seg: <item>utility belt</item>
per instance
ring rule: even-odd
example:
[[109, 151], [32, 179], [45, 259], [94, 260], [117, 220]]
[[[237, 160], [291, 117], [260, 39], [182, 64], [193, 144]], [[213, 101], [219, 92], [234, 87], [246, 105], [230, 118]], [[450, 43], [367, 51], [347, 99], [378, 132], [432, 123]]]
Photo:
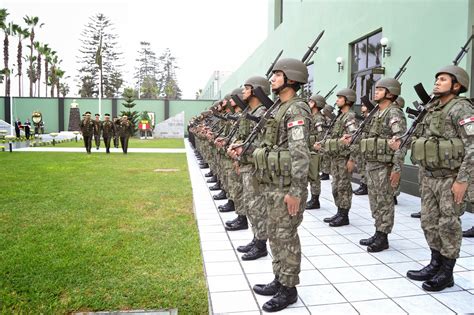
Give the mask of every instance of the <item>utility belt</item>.
[[388, 143], [388, 139], [378, 138], [369, 138], [367, 139], [362, 139], [360, 143], [360, 149], [362, 157], [367, 161], [375, 161], [383, 163], [392, 163], [393, 161], [394, 151], [389, 147]]
[[324, 153], [331, 157], [340, 157], [347, 156], [351, 153], [350, 152], [349, 148], [339, 139], [329, 139], [324, 142]]
[[[412, 142], [411, 147], [411, 160], [413, 164], [417, 164], [432, 172], [442, 171], [444, 172], [451, 171], [457, 173], [457, 171], [461, 166], [464, 156], [464, 145], [461, 139], [457, 138], [448, 139], [448, 140], [440, 138], [427, 138], [421, 137]], [[443, 177], [449, 175], [443, 175], [441, 176], [430, 176], [433, 177]]]
[[291, 160], [289, 150], [272, 150], [269, 148], [257, 148], [253, 153], [254, 167], [255, 165], [257, 179], [263, 183], [278, 185], [280, 188], [291, 185]]
[[444, 169], [434, 170], [429, 170], [425, 169], [424, 174], [424, 175], [428, 177], [439, 178], [451, 177], [456, 176], [458, 172], [453, 170]]

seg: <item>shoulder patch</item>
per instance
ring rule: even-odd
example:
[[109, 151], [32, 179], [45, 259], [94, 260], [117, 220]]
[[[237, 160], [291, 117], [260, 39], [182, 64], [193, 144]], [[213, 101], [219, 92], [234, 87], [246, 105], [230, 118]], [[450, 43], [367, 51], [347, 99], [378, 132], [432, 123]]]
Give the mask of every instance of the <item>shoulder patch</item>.
[[301, 120], [297, 120], [290, 122], [287, 124], [287, 128], [291, 128], [295, 126], [299, 126], [304, 125], [304, 121], [302, 118]]
[[459, 125], [462, 126], [466, 124], [474, 122], [474, 116], [472, 117], [468, 117], [470, 118], [463, 119], [459, 121]]
[[400, 118], [398, 117], [392, 117], [394, 118], [390, 119], [389, 124], [392, 125], [395, 123], [399, 122], [400, 120]]

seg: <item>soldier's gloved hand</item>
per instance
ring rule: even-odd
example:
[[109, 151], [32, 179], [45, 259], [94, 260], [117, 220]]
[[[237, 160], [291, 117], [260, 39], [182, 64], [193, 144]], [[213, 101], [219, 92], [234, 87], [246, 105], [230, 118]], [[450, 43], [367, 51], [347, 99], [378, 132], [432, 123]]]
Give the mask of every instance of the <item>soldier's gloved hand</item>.
[[313, 146], [314, 149], [318, 151], [321, 149], [321, 143], [320, 142], [316, 142]]
[[389, 146], [392, 150], [397, 151], [399, 148], [401, 144], [401, 140], [398, 138], [394, 136], [393, 138], [388, 141]]
[[353, 169], [354, 171], [355, 162], [352, 160], [350, 158], [346, 164], [347, 169], [349, 173], [352, 173]]
[[390, 180], [391, 186], [392, 188], [396, 188], [398, 185], [400, 180], [401, 174], [400, 172], [391, 172], [390, 176]]
[[298, 212], [300, 204], [300, 198], [294, 197], [288, 194], [286, 194], [284, 198], [284, 201], [287, 205], [288, 212], [290, 215], [291, 216], [295, 216]]
[[465, 193], [467, 189], [468, 185], [468, 182], [462, 182], [454, 181], [454, 182], [451, 189], [454, 195], [454, 200], [456, 204], [460, 204], [463, 202]]

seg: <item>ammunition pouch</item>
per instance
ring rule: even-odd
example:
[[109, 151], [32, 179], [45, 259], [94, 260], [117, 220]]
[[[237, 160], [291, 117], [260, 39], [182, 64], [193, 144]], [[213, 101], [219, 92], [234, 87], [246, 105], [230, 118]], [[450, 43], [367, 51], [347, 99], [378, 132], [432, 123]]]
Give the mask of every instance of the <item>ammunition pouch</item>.
[[432, 171], [443, 169], [452, 170], [458, 170], [464, 158], [464, 146], [462, 140], [458, 138], [447, 139], [431, 138], [427, 138], [421, 137], [411, 143], [411, 163], [420, 165]]
[[309, 180], [313, 181], [317, 181], [319, 180], [319, 176], [321, 159], [321, 155], [318, 154], [314, 152], [311, 152], [310, 158], [309, 171], [308, 176]]
[[329, 139], [325, 141], [324, 146], [324, 153], [331, 157], [335, 157], [346, 156], [350, 154], [350, 151], [348, 147], [339, 139]]
[[253, 153], [253, 158], [257, 177], [260, 182], [267, 183], [271, 183], [282, 187], [291, 185], [291, 158], [288, 150], [284, 150], [280, 151], [276, 150], [270, 150], [266, 148], [257, 148]]
[[370, 138], [366, 139], [362, 139], [360, 143], [360, 151], [365, 160], [370, 161], [375, 161], [383, 163], [392, 163], [393, 161], [394, 151], [389, 147], [387, 139], [377, 138]]

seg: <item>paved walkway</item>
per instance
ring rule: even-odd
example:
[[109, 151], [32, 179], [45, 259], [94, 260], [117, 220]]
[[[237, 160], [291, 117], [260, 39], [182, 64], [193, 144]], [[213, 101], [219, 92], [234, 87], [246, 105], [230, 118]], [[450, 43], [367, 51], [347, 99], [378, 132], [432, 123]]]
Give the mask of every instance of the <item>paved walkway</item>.
[[[23, 152], [62, 152], [85, 153], [85, 149], [77, 147], [72, 148], [70, 147], [29, 147], [27, 148], [22, 148], [14, 149], [14, 151]], [[186, 149], [162, 148], [128, 148], [128, 153], [186, 153]], [[99, 150], [92, 149], [92, 154], [99, 153], [105, 153], [105, 148], [99, 148]], [[110, 151], [112, 153], [122, 153], [121, 148], [111, 148]]]
[[[330, 181], [322, 181], [321, 209], [306, 211], [299, 232], [303, 253], [302, 260], [301, 283], [298, 287], [299, 301], [278, 314], [426, 314], [474, 313], [474, 239], [464, 238], [459, 259], [455, 268], [455, 286], [440, 293], [429, 293], [421, 289], [421, 282], [409, 280], [405, 276], [408, 269], [418, 269], [429, 262], [430, 254], [418, 219], [410, 218], [410, 214], [420, 208], [420, 198], [401, 193], [396, 211], [395, 226], [389, 237], [390, 249], [379, 253], [368, 253], [365, 247], [358, 244], [361, 238], [369, 237], [374, 231], [367, 196], [354, 196], [350, 215], [351, 225], [332, 229], [321, 220], [336, 211], [331, 192]], [[235, 213], [219, 213], [216, 207], [226, 201], [214, 201], [203, 176], [209, 169], [200, 170], [190, 144], [185, 140], [190, 175], [193, 190], [195, 214], [199, 230], [209, 293], [210, 313], [215, 314], [237, 314], [241, 315], [262, 314], [261, 306], [269, 298], [255, 295], [251, 289], [254, 284], [270, 282], [273, 278], [270, 256], [254, 261], [243, 262], [235, 248], [250, 241], [252, 237], [251, 230], [225, 232], [224, 222], [235, 217]], [[463, 229], [474, 225], [474, 214], [467, 213], [463, 217]]]

